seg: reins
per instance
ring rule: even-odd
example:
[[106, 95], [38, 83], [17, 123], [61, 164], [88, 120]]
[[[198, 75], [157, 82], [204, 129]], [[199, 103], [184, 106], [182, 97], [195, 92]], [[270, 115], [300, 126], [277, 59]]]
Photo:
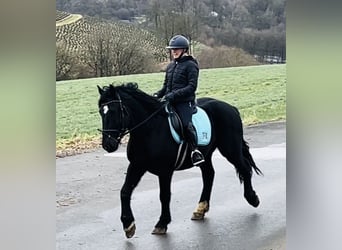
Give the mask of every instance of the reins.
[[[137, 129], [143, 125], [147, 122], [163, 109], [166, 104], [164, 103], [155, 111], [145, 119], [136, 125], [132, 128], [131, 129], [125, 128], [124, 123], [124, 118], [123, 120], [124, 115], [124, 111], [125, 107], [122, 103], [122, 101], [119, 95], [118, 96], [118, 100], [112, 100], [105, 103], [100, 106], [102, 106], [109, 105], [107, 104], [114, 103], [119, 103], [120, 105], [121, 114], [120, 114], [122, 122], [122, 128], [120, 129], [104, 129], [106, 130], [96, 129], [99, 131], [104, 135], [105, 135], [109, 138], [114, 140], [119, 143], [120, 143], [122, 138], [126, 135]], [[116, 132], [119, 131], [119, 134], [117, 138], [114, 138], [109, 134], [106, 132]]]
[[127, 134], [131, 132], [144, 124], [148, 121], [159, 112], [160, 112], [160, 110], [167, 104], [162, 104], [164, 105], [160, 105], [162, 106], [160, 107], [154, 112], [144, 120], [143, 121], [139, 123], [131, 129], [128, 130], [124, 133]]

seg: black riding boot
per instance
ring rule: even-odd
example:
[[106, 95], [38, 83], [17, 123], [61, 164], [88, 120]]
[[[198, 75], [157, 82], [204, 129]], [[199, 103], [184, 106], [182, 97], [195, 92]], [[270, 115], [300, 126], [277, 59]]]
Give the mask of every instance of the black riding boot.
[[197, 145], [197, 135], [195, 130], [191, 122], [190, 122], [185, 132], [186, 139], [190, 146], [192, 152], [191, 155], [191, 159], [194, 166], [198, 166], [205, 161], [203, 156], [201, 152], [198, 150]]

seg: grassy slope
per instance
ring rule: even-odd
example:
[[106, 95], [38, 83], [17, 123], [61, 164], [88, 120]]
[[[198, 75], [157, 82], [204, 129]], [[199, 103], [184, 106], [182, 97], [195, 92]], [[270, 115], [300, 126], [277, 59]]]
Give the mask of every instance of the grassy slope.
[[[208, 69], [201, 70], [197, 96], [202, 97], [207, 96], [216, 98], [230, 103], [234, 105], [239, 109], [243, 119], [244, 125], [248, 125], [267, 121], [278, 120], [285, 120], [286, 116], [286, 65], [263, 65], [259, 66], [228, 68]], [[99, 134], [96, 129], [101, 127], [100, 119], [97, 109], [98, 94], [96, 85], [104, 86], [111, 83], [118, 84], [131, 81], [137, 82], [140, 89], [152, 94], [160, 88], [164, 77], [164, 73], [156, 73], [152, 74], [145, 74], [99, 78], [87, 79], [58, 82], [56, 86], [56, 130], [57, 150], [63, 150], [88, 141], [92, 141], [96, 138], [99, 138]]]

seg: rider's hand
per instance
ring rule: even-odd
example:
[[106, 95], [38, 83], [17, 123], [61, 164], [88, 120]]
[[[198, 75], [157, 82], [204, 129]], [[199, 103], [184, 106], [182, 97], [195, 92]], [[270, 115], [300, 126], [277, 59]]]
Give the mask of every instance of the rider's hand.
[[172, 102], [174, 99], [174, 93], [171, 92], [171, 93], [166, 94], [165, 96], [165, 100], [170, 101], [168, 102]]

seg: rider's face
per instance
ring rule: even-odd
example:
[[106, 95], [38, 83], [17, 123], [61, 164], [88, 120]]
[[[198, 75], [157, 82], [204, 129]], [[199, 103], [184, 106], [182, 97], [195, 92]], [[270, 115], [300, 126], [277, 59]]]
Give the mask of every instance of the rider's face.
[[184, 49], [171, 49], [171, 53], [174, 59], [176, 59], [180, 57]]

